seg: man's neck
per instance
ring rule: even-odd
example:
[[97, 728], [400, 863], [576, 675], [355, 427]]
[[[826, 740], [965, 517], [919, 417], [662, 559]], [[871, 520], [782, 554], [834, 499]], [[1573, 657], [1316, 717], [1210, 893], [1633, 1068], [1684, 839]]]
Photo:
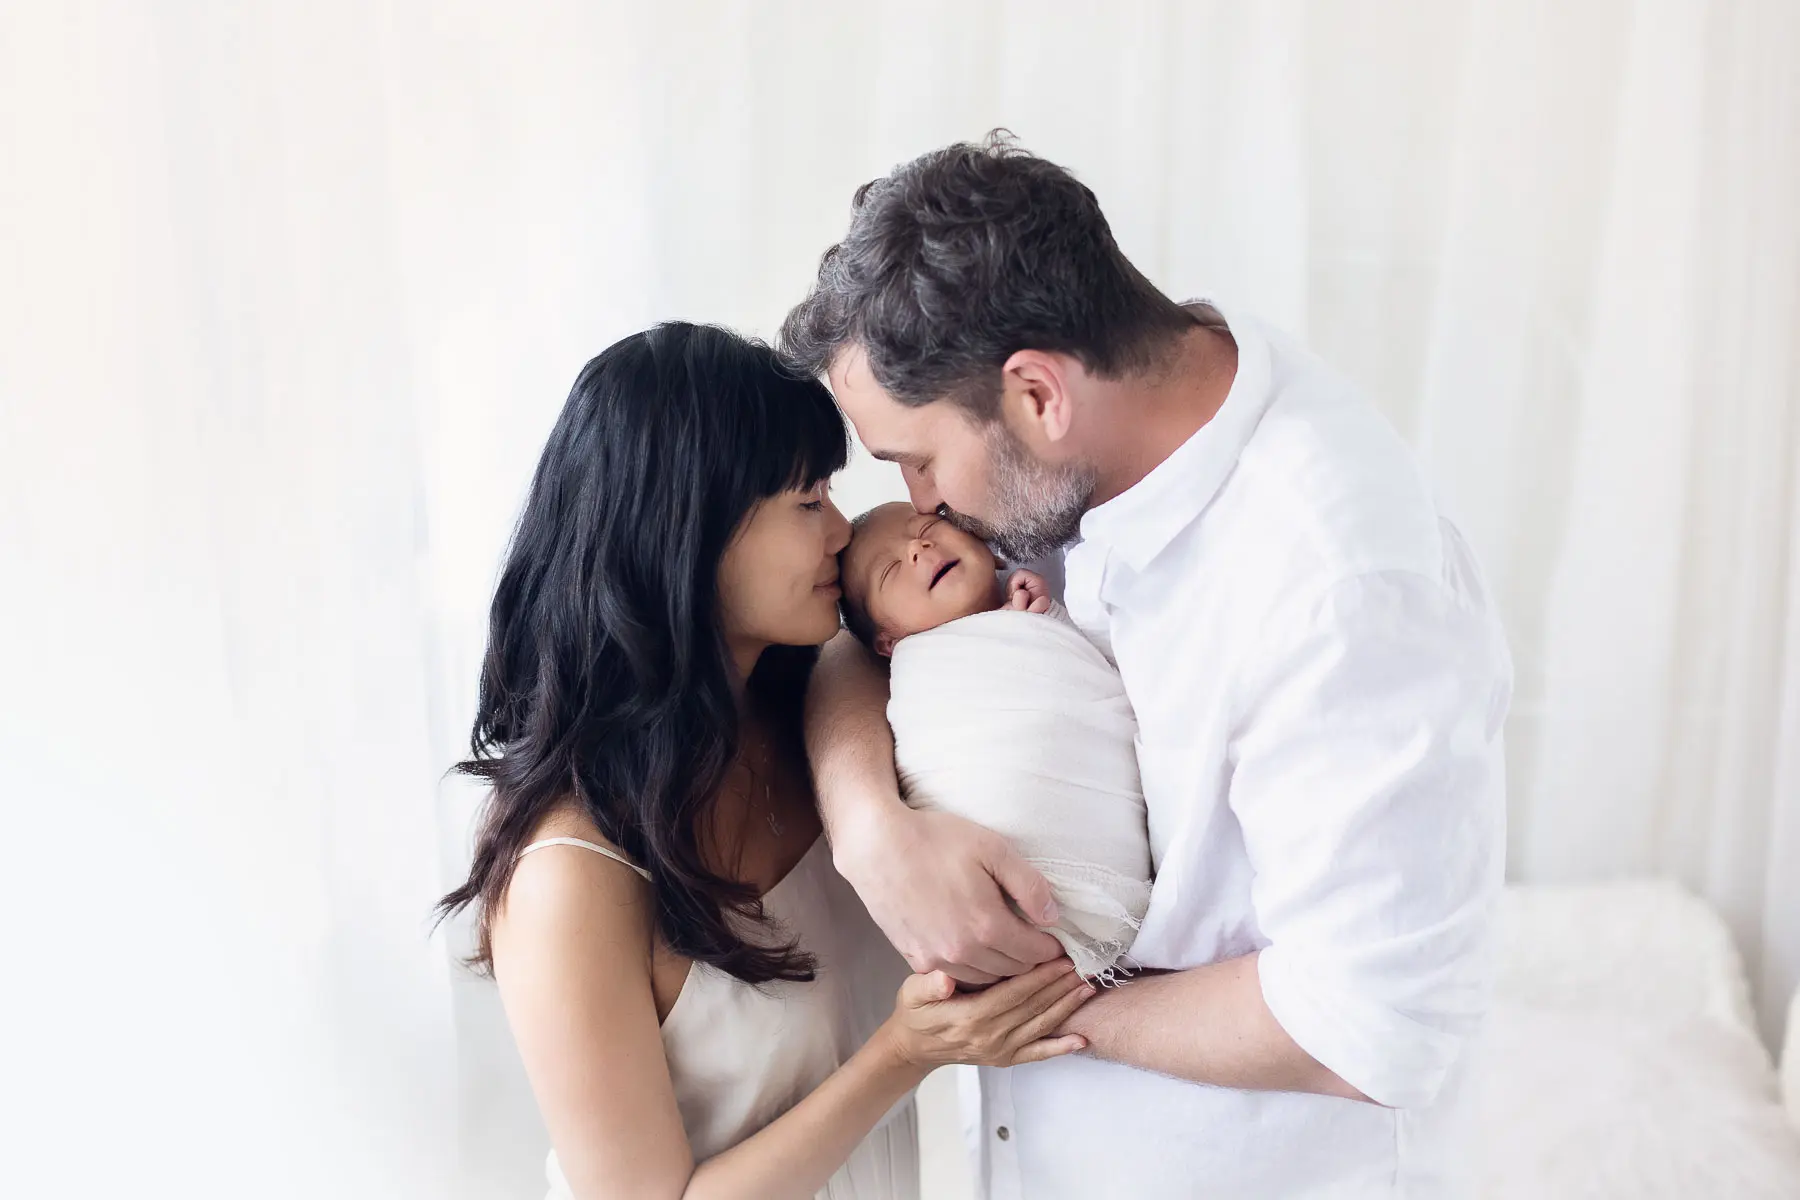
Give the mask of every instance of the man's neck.
[[1228, 395], [1237, 370], [1237, 347], [1229, 332], [1198, 324], [1184, 335], [1165, 363], [1143, 375], [1104, 383], [1100, 400], [1108, 411], [1106, 439], [1096, 446], [1093, 459], [1099, 469], [1090, 506], [1101, 505], [1133, 487], [1177, 450], [1218, 413]]

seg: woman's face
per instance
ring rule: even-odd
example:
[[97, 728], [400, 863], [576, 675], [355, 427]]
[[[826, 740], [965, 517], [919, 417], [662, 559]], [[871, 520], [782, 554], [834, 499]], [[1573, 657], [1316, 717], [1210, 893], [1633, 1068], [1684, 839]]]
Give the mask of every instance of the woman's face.
[[838, 554], [850, 540], [850, 524], [830, 501], [825, 483], [810, 489], [783, 492], [762, 501], [744, 518], [719, 567], [719, 594], [724, 634], [735, 651], [755, 651], [769, 645], [819, 645], [833, 638], [839, 627]]

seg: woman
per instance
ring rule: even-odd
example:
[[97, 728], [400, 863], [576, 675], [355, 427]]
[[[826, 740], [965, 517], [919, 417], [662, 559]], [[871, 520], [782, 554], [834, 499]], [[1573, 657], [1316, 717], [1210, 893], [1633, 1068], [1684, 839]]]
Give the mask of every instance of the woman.
[[492, 605], [472, 758], [461, 767], [493, 785], [468, 880], [442, 901], [445, 912], [480, 903], [479, 964], [491, 968], [555, 1148], [549, 1161], [553, 1197], [885, 1197], [917, 1194], [917, 1156], [909, 1093], [933, 1066], [954, 1062], [1008, 1065], [1075, 1051], [1081, 1040], [1051, 1035], [1091, 993], [1063, 959], [976, 995], [959, 995], [945, 975], [911, 977], [831, 864], [812, 799], [800, 734], [801, 699], [813, 654], [838, 628], [837, 556], [850, 530], [826, 495], [826, 479], [845, 464], [846, 432], [828, 391], [783, 369], [769, 349], [716, 328], [672, 323], [618, 342], [584, 367], [544, 451]]

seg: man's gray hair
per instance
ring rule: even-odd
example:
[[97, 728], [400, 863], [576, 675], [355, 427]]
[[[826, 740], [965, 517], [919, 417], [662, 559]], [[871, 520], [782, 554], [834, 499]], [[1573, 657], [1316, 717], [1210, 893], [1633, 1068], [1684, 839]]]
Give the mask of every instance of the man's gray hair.
[[984, 420], [996, 412], [1000, 367], [1019, 349], [1070, 353], [1096, 374], [1112, 379], [1152, 367], [1192, 319], [1130, 264], [1118, 247], [1093, 193], [1065, 169], [1019, 148], [1003, 129], [976, 143], [958, 143], [924, 155], [857, 189], [849, 231], [822, 258], [815, 287], [782, 323], [779, 350], [799, 369], [817, 377], [847, 345], [863, 347], [876, 382], [899, 402], [915, 406], [950, 397]]

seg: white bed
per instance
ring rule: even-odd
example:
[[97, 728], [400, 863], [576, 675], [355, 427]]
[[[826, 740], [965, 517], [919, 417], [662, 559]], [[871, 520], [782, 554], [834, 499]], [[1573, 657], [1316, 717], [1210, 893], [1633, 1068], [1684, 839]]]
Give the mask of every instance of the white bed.
[[[1478, 1136], [1482, 1200], [1800, 1200], [1800, 1015], [1800, 994], [1791, 1012], [1781, 1079], [1754, 1031], [1743, 964], [1723, 923], [1710, 908], [1670, 882], [1631, 882], [1582, 886], [1510, 887], [1504, 899], [1502, 971], [1483, 1047], [1486, 1067]], [[950, 1200], [974, 1196], [949, 1072], [938, 1072], [921, 1091], [925, 1199]]]
[[1800, 1200], [1800, 1058], [1789, 1035], [1785, 1069], [1787, 1108], [1777, 1073], [1754, 1028], [1745, 973], [1728, 931], [1714, 911], [1671, 882], [1633, 882], [1578, 886], [1511, 887], [1504, 900], [1502, 972], [1482, 1050], [1487, 1057], [1480, 1129], [1484, 1200], [1659, 1200], [1664, 1197]]

